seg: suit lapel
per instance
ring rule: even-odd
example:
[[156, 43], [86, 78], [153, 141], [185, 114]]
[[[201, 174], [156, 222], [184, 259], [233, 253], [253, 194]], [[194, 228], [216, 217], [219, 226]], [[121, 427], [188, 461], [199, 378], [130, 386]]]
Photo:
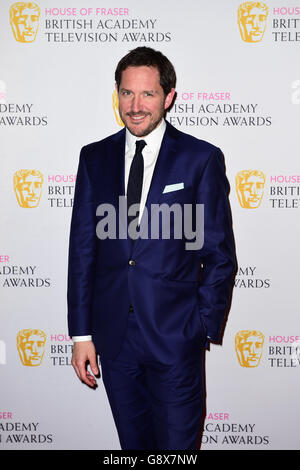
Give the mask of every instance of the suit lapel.
[[125, 176], [125, 129], [124, 129], [113, 136], [113, 140], [112, 145], [110, 145], [108, 149], [109, 154], [109, 162], [111, 163], [111, 167], [110, 171], [113, 176], [112, 180], [114, 185], [111, 192], [118, 203], [118, 199], [119, 195], [125, 195], [125, 182], [124, 184]]
[[[158, 203], [161, 196], [171, 168], [172, 168], [172, 162], [176, 153], [176, 129], [171, 126], [168, 122], [166, 122], [167, 126], [162, 142], [159, 154], [157, 159], [145, 205], [147, 212], [144, 210], [141, 220], [140, 229], [141, 238], [147, 228], [150, 228], [151, 213], [151, 205]], [[134, 250], [139, 245], [140, 239], [139, 237], [134, 244]]]
[[[112, 144], [108, 147], [110, 167], [109, 173], [114, 176], [109, 183], [112, 187], [108, 188], [109, 192], [112, 196], [112, 203], [115, 207], [118, 229], [123, 235], [118, 238], [124, 244], [124, 248], [129, 254], [132, 249], [131, 241], [127, 236], [127, 206], [125, 198], [125, 129], [124, 129], [113, 136]], [[119, 196], [122, 196], [122, 206], [119, 206]]]
[[[144, 210], [141, 220], [140, 228], [141, 234], [141, 238], [147, 227], [150, 228], [151, 214], [151, 205], [159, 202], [169, 175], [172, 170], [174, 159], [176, 155], [176, 143], [178, 131], [167, 122], [166, 123], [167, 127], [163, 138], [159, 154], [157, 159], [145, 205], [146, 211]], [[112, 144], [109, 148], [109, 159], [111, 163], [111, 171], [114, 176], [113, 181], [113, 187], [111, 192], [113, 195], [113, 203], [116, 209], [116, 216], [120, 221], [122, 233], [127, 233], [127, 204], [124, 204], [124, 207], [119, 214], [119, 196], [125, 196], [125, 128], [113, 136]], [[124, 241], [126, 250], [130, 253], [134, 251], [138, 246], [140, 242], [140, 237], [133, 244], [131, 239], [127, 235]], [[125, 199], [122, 200], [126, 203]]]

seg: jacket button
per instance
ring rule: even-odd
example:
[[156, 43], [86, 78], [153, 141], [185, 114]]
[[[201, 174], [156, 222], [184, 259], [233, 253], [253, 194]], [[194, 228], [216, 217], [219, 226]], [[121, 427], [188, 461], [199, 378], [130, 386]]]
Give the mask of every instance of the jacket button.
[[129, 259], [129, 265], [131, 266], [135, 266], [136, 262], [135, 264], [135, 261], [131, 259], [130, 261]]
[[130, 305], [129, 310], [129, 312], [133, 312], [133, 307], [134, 306]]

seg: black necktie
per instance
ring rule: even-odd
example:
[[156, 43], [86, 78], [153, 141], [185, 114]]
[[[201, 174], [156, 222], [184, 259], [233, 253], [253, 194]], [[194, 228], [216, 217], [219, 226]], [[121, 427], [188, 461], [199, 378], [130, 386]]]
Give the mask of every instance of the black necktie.
[[[135, 153], [130, 169], [127, 188], [127, 211], [132, 204], [140, 204], [142, 190], [144, 169], [144, 163], [143, 158], [142, 151], [146, 144], [145, 140], [137, 140], [136, 143], [136, 149]], [[138, 215], [128, 216], [128, 224], [136, 217], [140, 214], [138, 212]]]

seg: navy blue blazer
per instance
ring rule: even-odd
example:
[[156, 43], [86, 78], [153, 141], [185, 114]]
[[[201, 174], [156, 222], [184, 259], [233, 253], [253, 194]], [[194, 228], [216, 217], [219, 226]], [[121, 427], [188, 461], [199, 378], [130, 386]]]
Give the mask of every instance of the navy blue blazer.
[[[151, 227], [151, 204], [200, 204], [204, 204], [204, 245], [198, 250], [186, 250], [186, 239], [138, 238], [133, 244], [130, 238], [116, 238], [98, 239], [95, 228], [101, 217], [96, 215], [97, 207], [104, 203], [112, 204], [119, 212], [119, 196], [125, 195], [124, 178], [125, 150], [125, 129], [98, 142], [92, 143], [82, 148], [79, 163], [75, 191], [70, 234], [68, 278], [68, 323], [70, 336], [91, 335], [98, 353], [108, 358], [113, 358], [118, 354], [125, 334], [130, 303], [132, 305], [143, 336], [155, 357], [168, 364], [175, 358], [186, 358], [205, 346], [207, 336], [218, 343], [221, 339], [222, 327], [230, 298], [236, 263], [230, 211], [228, 198], [229, 186], [225, 173], [223, 154], [218, 147], [177, 130], [167, 122], [167, 126], [153, 175], [146, 203], [149, 227]], [[185, 186], [180, 190], [163, 193], [165, 186], [183, 182]]]

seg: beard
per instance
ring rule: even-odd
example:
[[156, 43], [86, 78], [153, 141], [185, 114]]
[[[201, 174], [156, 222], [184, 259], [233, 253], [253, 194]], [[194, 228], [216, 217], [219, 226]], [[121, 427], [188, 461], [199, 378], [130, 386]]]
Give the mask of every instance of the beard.
[[[119, 113], [122, 120], [126, 127], [134, 136], [139, 137], [144, 137], [151, 133], [159, 124], [163, 118], [165, 114], [165, 110], [163, 104], [155, 121], [151, 118], [153, 117], [152, 113], [139, 111], [140, 112], [132, 112], [122, 113], [122, 109], [119, 109]], [[146, 119], [148, 115], [150, 118], [148, 126], [145, 128], [142, 123], [141, 129], [139, 129], [139, 125], [135, 126], [130, 122], [130, 118], [134, 116], [140, 116], [143, 115]]]

